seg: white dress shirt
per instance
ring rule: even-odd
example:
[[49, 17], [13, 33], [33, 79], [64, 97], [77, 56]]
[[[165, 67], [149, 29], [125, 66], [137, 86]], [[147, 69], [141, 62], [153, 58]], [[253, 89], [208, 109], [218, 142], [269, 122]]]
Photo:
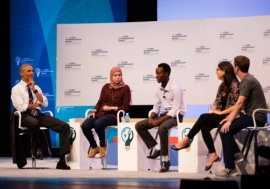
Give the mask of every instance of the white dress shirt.
[[169, 80], [165, 88], [164, 88], [161, 86], [159, 86], [155, 94], [156, 102], [153, 107], [153, 110], [151, 110], [157, 114], [160, 112], [161, 104], [164, 108], [166, 112], [167, 110], [167, 115], [171, 116], [172, 118], [176, 117], [176, 114], [179, 109], [180, 111], [180, 112], [183, 116], [185, 113], [185, 107], [183, 99], [183, 94], [181, 89], [180, 86], [175, 83], [170, 79]]
[[[29, 104], [29, 95], [28, 90], [27, 83], [22, 80], [12, 88], [11, 97], [11, 98], [13, 105], [18, 111], [23, 112], [27, 111], [27, 108]], [[39, 102], [35, 94], [31, 90], [34, 100], [33, 98], [33, 102], [36, 102], [40, 104], [41, 106], [46, 107], [48, 106], [48, 101], [46, 97], [46, 96], [43, 95], [42, 92], [41, 88], [39, 86], [35, 85], [35, 89], [41, 94], [42, 94], [43, 99], [43, 103]], [[36, 107], [39, 109], [40, 109], [40, 107]]]

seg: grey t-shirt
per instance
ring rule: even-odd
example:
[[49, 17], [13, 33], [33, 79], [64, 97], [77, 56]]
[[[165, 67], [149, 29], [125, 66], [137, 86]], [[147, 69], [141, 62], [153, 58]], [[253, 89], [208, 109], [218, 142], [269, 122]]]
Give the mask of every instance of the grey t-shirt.
[[[240, 83], [239, 89], [240, 93], [240, 96], [245, 96], [246, 98], [245, 104], [244, 105], [244, 109], [247, 115], [253, 116], [252, 115], [252, 114], [255, 109], [262, 108], [266, 109], [267, 108], [266, 103], [266, 101], [261, 85], [257, 79], [248, 73], [242, 80]], [[266, 121], [266, 113], [264, 112], [257, 112], [255, 115], [255, 119], [258, 121], [265, 123]]]

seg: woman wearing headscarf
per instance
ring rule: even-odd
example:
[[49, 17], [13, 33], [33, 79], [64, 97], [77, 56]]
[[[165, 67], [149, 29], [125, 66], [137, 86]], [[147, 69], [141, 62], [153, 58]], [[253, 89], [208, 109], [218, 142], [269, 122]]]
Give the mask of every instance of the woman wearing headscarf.
[[[117, 125], [117, 111], [120, 110], [128, 111], [130, 105], [131, 99], [131, 93], [130, 89], [128, 85], [124, 83], [122, 76], [122, 70], [118, 67], [113, 67], [110, 72], [110, 83], [105, 84], [102, 89], [100, 95], [99, 99], [91, 114], [87, 116], [85, 120], [82, 124], [82, 130], [85, 136], [90, 144], [90, 150], [88, 156], [89, 158], [93, 158], [95, 155], [100, 153], [101, 158], [106, 155], [105, 130], [107, 126], [113, 125]], [[99, 138], [99, 146], [97, 145], [92, 132], [93, 128], [97, 134]]]

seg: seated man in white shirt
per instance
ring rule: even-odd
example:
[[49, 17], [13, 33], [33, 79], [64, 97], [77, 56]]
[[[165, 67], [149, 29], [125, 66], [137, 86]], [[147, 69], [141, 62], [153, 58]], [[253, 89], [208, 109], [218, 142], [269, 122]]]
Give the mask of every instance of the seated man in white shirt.
[[[182, 119], [185, 112], [185, 109], [182, 92], [181, 88], [169, 78], [171, 70], [170, 66], [165, 63], [160, 63], [156, 69], [156, 78], [158, 83], [161, 83], [156, 92], [155, 99], [156, 103], [154, 104], [153, 109], [149, 118], [136, 123], [136, 129], [138, 133], [148, 148], [149, 149], [155, 147], [154, 154], [149, 156], [146, 158], [154, 159], [162, 155], [162, 163], [161, 168], [159, 172], [161, 173], [169, 171], [170, 163], [168, 155], [168, 132], [172, 127], [177, 125], [176, 116], [180, 116]], [[159, 126], [158, 131], [160, 139], [160, 147], [148, 130], [153, 128]], [[160, 110], [162, 104], [166, 111], [159, 116], [158, 115]], [[178, 110], [180, 110], [181, 115], [176, 115]]]
[[40, 87], [36, 85], [33, 79], [34, 74], [33, 71], [33, 67], [29, 64], [23, 64], [20, 68], [21, 81], [12, 88], [11, 97], [12, 102], [16, 110], [20, 111], [22, 116], [21, 120], [21, 124], [29, 129], [30, 134], [32, 135], [33, 143], [39, 146], [39, 138], [40, 126], [45, 127], [54, 131], [60, 134], [60, 159], [56, 167], [58, 169], [70, 170], [70, 167], [66, 165], [65, 159], [65, 155], [70, 152], [70, 128], [69, 124], [50, 116], [43, 114], [40, 110], [40, 106], [47, 107], [48, 103], [47, 97], [43, 95]]

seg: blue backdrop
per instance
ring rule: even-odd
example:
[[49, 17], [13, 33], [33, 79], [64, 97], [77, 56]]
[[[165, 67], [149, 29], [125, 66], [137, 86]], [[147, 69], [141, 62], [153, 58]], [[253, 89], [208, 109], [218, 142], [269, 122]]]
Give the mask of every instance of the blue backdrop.
[[[86, 23], [101, 23], [126, 22], [126, 0], [12, 0], [10, 5], [11, 39], [11, 88], [21, 79], [18, 70], [20, 65], [24, 63], [28, 63], [32, 64], [35, 71], [35, 82], [42, 88], [43, 92], [47, 97], [49, 101], [49, 105], [46, 109], [52, 110], [55, 115], [57, 109], [55, 108], [56, 84], [56, 42], [57, 24]], [[59, 147], [58, 136], [52, 131], [52, 147]], [[84, 115], [84, 111], [88, 106], [77, 111], [69, 111], [74, 116], [81, 117]], [[64, 117], [57, 117], [66, 121], [68, 120]], [[75, 107], [66, 107], [74, 110]], [[75, 113], [80, 115], [78, 116], [73, 114]], [[11, 111], [13, 107], [11, 103]]]

